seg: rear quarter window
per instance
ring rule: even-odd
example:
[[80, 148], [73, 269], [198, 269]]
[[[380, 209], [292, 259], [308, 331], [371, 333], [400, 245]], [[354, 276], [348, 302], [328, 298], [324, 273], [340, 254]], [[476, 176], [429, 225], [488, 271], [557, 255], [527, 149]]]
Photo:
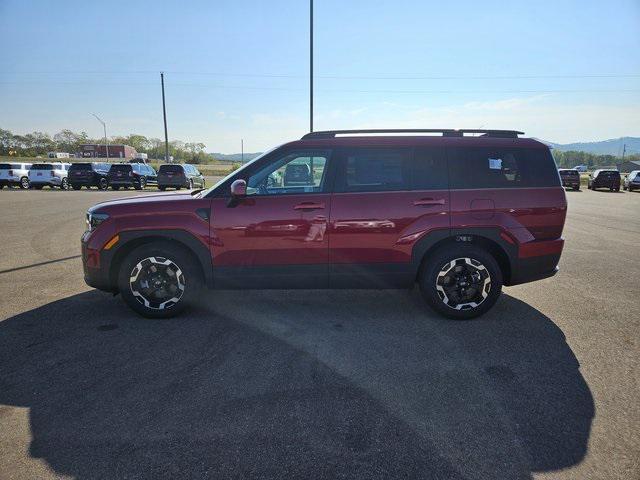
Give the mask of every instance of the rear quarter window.
[[547, 187], [560, 186], [559, 175], [554, 161], [549, 150], [545, 149], [527, 148], [450, 148], [448, 152], [449, 160], [449, 179], [451, 188], [456, 189], [513, 188], [536, 187]]

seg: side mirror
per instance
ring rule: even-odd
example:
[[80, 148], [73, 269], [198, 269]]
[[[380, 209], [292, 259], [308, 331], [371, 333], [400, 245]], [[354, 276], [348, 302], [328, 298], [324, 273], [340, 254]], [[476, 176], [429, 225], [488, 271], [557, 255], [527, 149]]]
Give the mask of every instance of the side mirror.
[[247, 184], [245, 180], [241, 179], [237, 179], [232, 183], [230, 187], [230, 191], [232, 198], [238, 199], [246, 196], [247, 188]]

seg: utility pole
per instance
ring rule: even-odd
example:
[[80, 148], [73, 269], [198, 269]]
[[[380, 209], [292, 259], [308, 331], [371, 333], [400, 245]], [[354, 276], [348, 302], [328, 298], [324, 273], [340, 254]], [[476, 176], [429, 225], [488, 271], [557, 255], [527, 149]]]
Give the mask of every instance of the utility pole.
[[105, 147], [106, 151], [106, 155], [107, 161], [109, 158], [109, 147], [106, 130], [106, 123], [100, 118], [95, 114], [91, 114], [103, 125], [104, 133]]
[[622, 161], [623, 163], [624, 161], [624, 159], [626, 151], [626, 144], [623, 144]]
[[310, 83], [310, 132], [313, 132], [313, 95], [314, 91], [313, 82], [313, 37], [313, 0], [310, 0], [310, 79], [309, 77]]
[[244, 163], [244, 152], [243, 143], [243, 139], [241, 139], [241, 162]]
[[169, 163], [169, 147], [168, 140], [167, 125], [166, 108], [165, 99], [164, 80], [164, 76], [163, 72], [160, 73], [161, 77], [162, 98], [163, 112], [164, 125], [165, 143], [165, 162]]

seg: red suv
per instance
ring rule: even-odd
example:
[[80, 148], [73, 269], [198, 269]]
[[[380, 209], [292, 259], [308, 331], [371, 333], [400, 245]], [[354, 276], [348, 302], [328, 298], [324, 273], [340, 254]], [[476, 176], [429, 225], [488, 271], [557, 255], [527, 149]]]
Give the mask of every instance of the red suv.
[[488, 311], [496, 301], [503, 285], [514, 285], [555, 275], [563, 246], [562, 232], [568, 205], [550, 149], [536, 140], [518, 137], [522, 132], [489, 130], [364, 130], [315, 132], [263, 154], [208, 189], [181, 194], [156, 194], [105, 202], [90, 208], [87, 214], [88, 229], [81, 238], [85, 280], [91, 286], [111, 292], [120, 292], [129, 306], [146, 317], [170, 317], [195, 300], [202, 285], [214, 289], [297, 288], [412, 288], [416, 282], [429, 305], [440, 314], [457, 319], [473, 318]]

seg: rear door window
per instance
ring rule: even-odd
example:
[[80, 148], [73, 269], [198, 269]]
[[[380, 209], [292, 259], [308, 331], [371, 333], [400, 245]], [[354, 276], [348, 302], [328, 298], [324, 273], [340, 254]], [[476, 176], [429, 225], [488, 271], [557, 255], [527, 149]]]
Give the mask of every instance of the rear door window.
[[409, 190], [411, 186], [411, 162], [413, 153], [411, 149], [364, 148], [343, 149], [339, 153], [338, 169], [335, 188], [335, 192], [364, 192]]
[[450, 188], [457, 189], [514, 188], [560, 186], [559, 175], [552, 157], [549, 151], [545, 149], [530, 149], [458, 148], [448, 149]]

